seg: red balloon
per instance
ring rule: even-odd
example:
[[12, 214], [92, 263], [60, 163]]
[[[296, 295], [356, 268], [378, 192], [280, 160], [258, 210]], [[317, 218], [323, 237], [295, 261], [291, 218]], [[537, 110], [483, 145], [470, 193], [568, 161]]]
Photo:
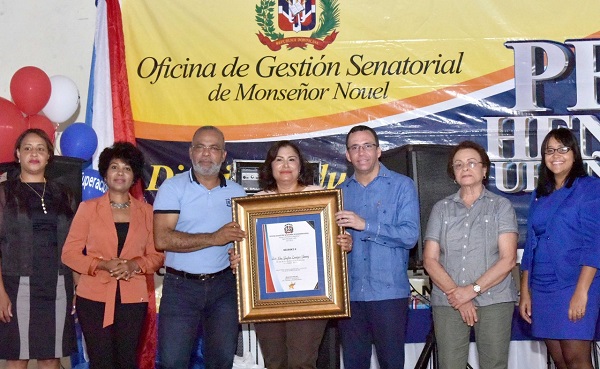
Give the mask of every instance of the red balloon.
[[42, 130], [47, 133], [50, 139], [53, 144], [55, 141], [55, 136], [56, 128], [54, 124], [46, 117], [38, 114], [39, 115], [31, 115], [26, 118], [28, 128], [37, 128]]
[[24, 116], [15, 104], [1, 97], [0, 98], [0, 135], [2, 142], [0, 145], [0, 162], [9, 162], [14, 161], [14, 146], [17, 138], [26, 128]]
[[51, 83], [49, 78], [45, 72], [38, 68], [33, 66], [29, 66], [19, 69], [13, 76], [10, 83], [10, 91], [12, 99], [18, 108], [27, 115], [33, 115], [39, 113], [49, 100], [51, 93]]

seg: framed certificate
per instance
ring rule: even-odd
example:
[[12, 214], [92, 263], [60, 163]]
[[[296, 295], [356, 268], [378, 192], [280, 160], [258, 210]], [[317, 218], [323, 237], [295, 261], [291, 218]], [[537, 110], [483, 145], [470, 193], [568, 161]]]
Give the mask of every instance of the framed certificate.
[[336, 237], [343, 229], [336, 225], [334, 214], [342, 208], [341, 190], [335, 189], [237, 198], [232, 199], [233, 218], [247, 233], [247, 239], [235, 244], [236, 252], [242, 257], [237, 272], [239, 320], [244, 323], [255, 322], [350, 317], [346, 255], [336, 243]]

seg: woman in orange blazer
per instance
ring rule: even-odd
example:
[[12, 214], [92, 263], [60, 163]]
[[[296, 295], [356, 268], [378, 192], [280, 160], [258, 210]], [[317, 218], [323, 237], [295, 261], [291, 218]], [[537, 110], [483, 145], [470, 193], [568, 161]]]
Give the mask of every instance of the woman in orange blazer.
[[151, 206], [130, 196], [129, 189], [141, 176], [144, 161], [142, 153], [130, 143], [119, 142], [101, 152], [98, 169], [109, 189], [103, 196], [81, 203], [72, 223], [62, 254], [62, 262], [81, 275], [76, 286], [76, 303], [78, 317], [86, 342], [91, 368], [136, 368], [136, 351], [148, 306], [148, 294], [145, 274], [152, 274], [163, 265], [164, 255], [155, 249], [153, 238], [153, 215]]

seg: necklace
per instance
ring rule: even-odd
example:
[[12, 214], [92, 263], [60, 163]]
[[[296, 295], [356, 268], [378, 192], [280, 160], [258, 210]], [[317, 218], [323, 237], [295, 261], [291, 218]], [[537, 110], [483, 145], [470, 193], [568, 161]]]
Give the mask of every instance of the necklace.
[[47, 210], [46, 208], [44, 196], [45, 196], [46, 184], [46, 180], [44, 177], [44, 184], [43, 191], [41, 195], [28, 183], [23, 181], [21, 177], [20, 178], [22, 183], [26, 184], [41, 200], [42, 209], [45, 215], [46, 213], [47, 215]]
[[131, 201], [129, 200], [126, 202], [122, 203], [118, 203], [111, 200], [110, 199], [110, 204], [112, 208], [119, 209], [126, 209], [130, 207]]

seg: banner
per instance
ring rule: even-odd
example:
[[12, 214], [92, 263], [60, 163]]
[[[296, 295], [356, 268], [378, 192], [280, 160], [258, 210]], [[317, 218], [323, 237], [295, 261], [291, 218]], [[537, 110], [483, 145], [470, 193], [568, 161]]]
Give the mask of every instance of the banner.
[[345, 135], [353, 125], [365, 124], [377, 129], [383, 151], [409, 144], [455, 144], [468, 138], [485, 146], [493, 163], [489, 189], [509, 197], [517, 210], [523, 243], [529, 193], [535, 188], [540, 142], [549, 130], [561, 125], [572, 129], [580, 139], [582, 153], [591, 174], [600, 174], [600, 107], [597, 90], [599, 73], [598, 60], [600, 2], [584, 0], [571, 4], [555, 0], [540, 2], [464, 1], [459, 4], [451, 2], [418, 2], [338, 0], [263, 0], [206, 2], [193, 0], [143, 1], [123, 0], [121, 4], [131, 106], [137, 142], [149, 162], [145, 177], [147, 199], [151, 202], [162, 180], [189, 168], [188, 146], [194, 132], [201, 125], [216, 125], [225, 132], [229, 164], [233, 159], [263, 160], [272, 141], [290, 139], [297, 143], [309, 160], [322, 162], [321, 184], [332, 189], [346, 177]]

